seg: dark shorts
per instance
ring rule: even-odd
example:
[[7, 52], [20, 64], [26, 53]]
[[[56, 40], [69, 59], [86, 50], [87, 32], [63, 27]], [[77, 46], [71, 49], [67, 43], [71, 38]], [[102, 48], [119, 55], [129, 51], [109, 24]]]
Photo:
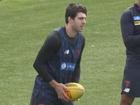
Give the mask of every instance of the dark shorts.
[[56, 94], [55, 90], [46, 83], [43, 81], [43, 79], [38, 76], [36, 78], [34, 87], [31, 99], [30, 105], [73, 105], [73, 102], [69, 102], [69, 103], [63, 101], [57, 98], [57, 94]]
[[125, 65], [124, 75], [122, 83], [122, 93], [129, 95], [127, 96], [136, 97], [140, 97], [140, 58], [134, 57], [128, 57], [126, 61], [126, 67]]

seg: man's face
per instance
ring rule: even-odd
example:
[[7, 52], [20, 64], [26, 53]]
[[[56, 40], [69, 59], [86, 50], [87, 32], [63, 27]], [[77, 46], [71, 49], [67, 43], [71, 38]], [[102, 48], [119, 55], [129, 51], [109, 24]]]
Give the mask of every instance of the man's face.
[[71, 21], [72, 29], [77, 32], [81, 32], [83, 30], [84, 26], [86, 23], [86, 14], [85, 14], [81, 12], [79, 12], [79, 14], [78, 12], [76, 16], [73, 20], [72, 18]]
[[140, 5], [140, 0], [138, 0], [137, 1]]

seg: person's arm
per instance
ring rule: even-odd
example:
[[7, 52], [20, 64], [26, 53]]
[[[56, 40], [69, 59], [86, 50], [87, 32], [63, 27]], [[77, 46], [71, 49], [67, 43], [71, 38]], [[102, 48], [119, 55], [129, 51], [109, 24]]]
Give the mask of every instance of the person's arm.
[[65, 85], [61, 83], [58, 83], [48, 71], [50, 71], [53, 69], [49, 67], [48, 62], [48, 61], [52, 59], [52, 57], [56, 54], [59, 49], [61, 45], [60, 39], [57, 32], [54, 32], [52, 36], [51, 34], [51, 37], [47, 38], [47, 39], [39, 52], [37, 57], [35, 61], [33, 67], [34, 65], [34, 67], [38, 73], [45, 81], [45, 82], [49, 83], [52, 88], [54, 88], [58, 96], [58, 98], [66, 101], [70, 101], [69, 97], [67, 96], [66, 91], [68, 91]]
[[58, 81], [53, 80], [49, 82], [49, 83], [55, 90], [57, 94], [59, 99], [65, 100], [67, 102], [71, 101], [67, 94], [68, 89], [67, 88], [64, 84], [60, 83], [56, 82]]
[[48, 61], [51, 60], [51, 59], [58, 50], [60, 46], [60, 41], [58, 36], [56, 32], [54, 32], [51, 36], [47, 38], [39, 52], [33, 66], [34, 66], [35, 69], [42, 78], [48, 83], [54, 79], [52, 75], [50, 75], [48, 71], [51, 71], [51, 69], [48, 64]]
[[123, 37], [124, 42], [126, 47], [132, 49], [130, 48], [134, 48], [138, 46], [139, 48], [140, 44], [140, 35], [134, 35], [134, 28], [133, 19], [130, 11], [128, 11], [124, 13], [123, 14], [121, 17], [121, 29]]
[[76, 82], [78, 83], [80, 79], [80, 70], [81, 72], [80, 64], [83, 51], [85, 44], [85, 39], [83, 39], [83, 44], [81, 52], [81, 55], [79, 59], [77, 64], [76, 69], [74, 72], [73, 76], [73, 80], [71, 81]]

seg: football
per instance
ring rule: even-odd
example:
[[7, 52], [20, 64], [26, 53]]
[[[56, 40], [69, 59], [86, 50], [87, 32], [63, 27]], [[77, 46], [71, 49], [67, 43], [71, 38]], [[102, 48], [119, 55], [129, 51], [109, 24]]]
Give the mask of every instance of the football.
[[84, 91], [85, 93], [85, 89], [81, 84], [77, 83], [72, 83], [74, 82], [65, 84], [68, 90], [67, 93], [68, 97], [73, 101], [74, 101], [78, 100], [82, 95], [83, 97]]

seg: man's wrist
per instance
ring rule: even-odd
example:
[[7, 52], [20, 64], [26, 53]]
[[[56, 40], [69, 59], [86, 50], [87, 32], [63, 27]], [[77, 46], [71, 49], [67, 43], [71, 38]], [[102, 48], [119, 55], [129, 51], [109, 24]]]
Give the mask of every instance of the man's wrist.
[[58, 85], [59, 83], [57, 81], [53, 80], [52, 79], [49, 83], [51, 86], [52, 87], [55, 89]]

